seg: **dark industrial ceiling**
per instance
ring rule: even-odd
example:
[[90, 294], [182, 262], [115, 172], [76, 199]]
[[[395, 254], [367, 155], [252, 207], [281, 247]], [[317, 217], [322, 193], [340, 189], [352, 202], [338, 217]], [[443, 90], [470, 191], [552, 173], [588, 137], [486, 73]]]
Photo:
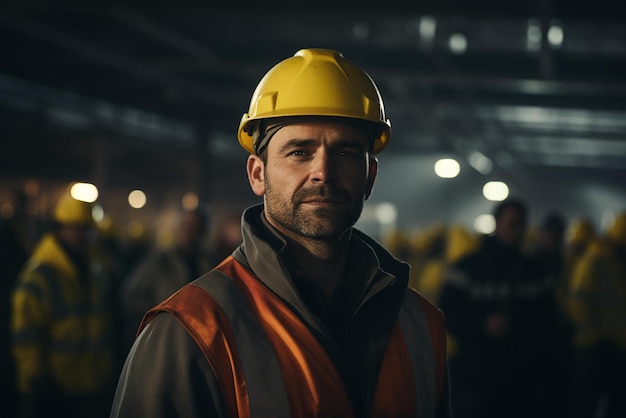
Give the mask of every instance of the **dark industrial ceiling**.
[[493, 172], [528, 195], [552, 180], [564, 187], [586, 180], [613, 187], [626, 201], [626, 20], [616, 2], [548, 1], [446, 1], [404, 2], [390, 0], [353, 2], [307, 1], [238, 1], [235, 6], [219, 6], [206, 2], [152, 2], [4, 1], [0, 7], [0, 177], [19, 178], [31, 176], [65, 179], [85, 179], [117, 186], [140, 181], [157, 187], [191, 181], [202, 188], [234, 178], [231, 192], [242, 184], [244, 153], [236, 146], [235, 131], [257, 82], [272, 65], [306, 47], [334, 48], [367, 70], [379, 86], [393, 125], [393, 140], [384, 158], [451, 154], [479, 172], [476, 155], [491, 159]]

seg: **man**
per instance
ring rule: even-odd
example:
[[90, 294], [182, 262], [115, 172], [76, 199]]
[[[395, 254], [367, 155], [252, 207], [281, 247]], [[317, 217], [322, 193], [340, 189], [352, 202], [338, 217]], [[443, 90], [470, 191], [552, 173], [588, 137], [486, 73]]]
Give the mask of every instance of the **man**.
[[538, 416], [552, 417], [562, 415], [554, 412], [556, 396], [552, 371], [558, 353], [552, 351], [558, 341], [554, 335], [558, 327], [556, 307], [551, 279], [522, 250], [528, 216], [524, 201], [511, 198], [497, 205], [494, 212], [496, 226], [494, 234], [483, 238], [478, 248], [449, 267], [438, 305], [446, 312], [448, 330], [456, 348], [455, 353], [450, 359], [451, 384], [454, 392], [453, 406], [456, 417], [479, 418], [496, 418]]
[[52, 232], [44, 234], [20, 275], [12, 299], [12, 316], [13, 350], [17, 374], [17, 389], [21, 397], [19, 417], [62, 416], [66, 417], [105, 416], [102, 412], [109, 404], [113, 386], [111, 371], [112, 361], [110, 308], [106, 278], [98, 275], [99, 270], [89, 252], [94, 227], [91, 204], [73, 199], [68, 193], [62, 196], [54, 208], [54, 224]]
[[374, 156], [388, 144], [390, 129], [379, 92], [367, 74], [336, 51], [305, 48], [277, 65], [264, 76], [253, 96], [250, 109], [240, 122], [239, 141], [250, 154], [246, 166], [252, 191], [263, 199], [263, 204], [247, 209], [242, 218], [243, 244], [211, 272], [188, 285], [147, 314], [122, 372], [112, 410], [112, 417], [148, 416], [153, 417], [450, 417], [446, 374], [445, 329], [442, 313], [414, 291], [407, 289], [409, 266], [395, 259], [373, 239], [353, 228], [374, 185], [378, 164]]
[[571, 410], [568, 416], [584, 418], [598, 416], [598, 411], [604, 402], [604, 416], [609, 418], [626, 416], [626, 211], [616, 216], [610, 227], [603, 234], [590, 242], [580, 260], [575, 266], [569, 288], [568, 302], [574, 333], [574, 376], [572, 388]]
[[0, 304], [0, 322], [2, 326], [2, 337], [0, 341], [0, 361], [2, 365], [0, 369], [0, 402], [3, 406], [3, 411], [10, 417], [14, 417], [16, 404], [15, 377], [15, 368], [10, 343], [11, 295], [16, 283], [17, 276], [29, 256], [30, 244], [26, 233], [31, 223], [26, 211], [27, 197], [25, 193], [20, 190], [14, 190], [13, 195], [14, 211], [5, 218], [5, 213], [0, 213], [0, 253], [0, 296], [3, 300]]
[[198, 207], [197, 209], [183, 212], [180, 221], [175, 244], [170, 247], [157, 250], [148, 255], [134, 268], [121, 289], [121, 303], [124, 319], [126, 350], [131, 346], [144, 313], [164, 300], [180, 288], [209, 270], [218, 260], [212, 260], [209, 254], [202, 247], [208, 233], [210, 219], [208, 213]]

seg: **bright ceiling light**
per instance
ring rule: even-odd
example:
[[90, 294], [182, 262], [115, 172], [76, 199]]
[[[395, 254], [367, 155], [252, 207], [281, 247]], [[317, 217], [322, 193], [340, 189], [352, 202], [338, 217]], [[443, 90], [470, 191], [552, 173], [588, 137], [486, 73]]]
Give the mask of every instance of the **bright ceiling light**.
[[506, 183], [499, 181], [490, 181], [485, 184], [482, 191], [485, 198], [491, 201], [503, 201], [508, 197], [509, 193], [509, 188]]
[[92, 216], [96, 222], [101, 222], [104, 218], [105, 215], [104, 210], [102, 206], [97, 204], [93, 206], [92, 211]]
[[391, 203], [387, 202], [379, 203], [376, 209], [376, 217], [378, 221], [382, 224], [395, 224], [397, 217], [397, 209], [395, 205]]
[[140, 190], [134, 190], [129, 193], [128, 198], [128, 202], [131, 207], [137, 209], [144, 207], [147, 201], [147, 198], [144, 192]]
[[435, 36], [436, 30], [436, 19], [431, 16], [426, 15], [421, 17], [419, 24], [419, 31], [420, 37], [423, 41], [428, 43], [432, 42]]
[[475, 218], [474, 223], [474, 228], [478, 233], [487, 235], [492, 234], [495, 230], [495, 219], [493, 215], [489, 214], [481, 214]]
[[529, 19], [528, 23], [527, 32], [527, 47], [529, 50], [536, 51], [540, 49], [541, 45], [542, 33], [539, 20], [535, 18]]
[[90, 203], [95, 202], [97, 199], [99, 194], [96, 186], [90, 183], [76, 183], [71, 186], [70, 192], [71, 196], [76, 200], [82, 201]]
[[460, 165], [455, 159], [445, 158], [446, 159], [441, 159], [436, 162], [434, 166], [434, 170], [437, 175], [442, 178], [453, 178], [457, 176], [460, 172]]
[[552, 24], [548, 30], [547, 39], [551, 47], [556, 48], [561, 47], [564, 39], [564, 33], [561, 24], [557, 22]]
[[468, 157], [468, 161], [471, 166], [479, 172], [484, 175], [490, 174], [493, 168], [493, 164], [490, 158], [478, 151], [473, 151], [475, 152], [470, 153]]
[[199, 204], [199, 200], [198, 196], [194, 193], [192, 192], [188, 192], [183, 196], [182, 201], [182, 206], [185, 211], [192, 211], [198, 208]]
[[449, 40], [449, 47], [452, 53], [460, 55], [466, 52], [467, 46], [467, 38], [463, 34], [457, 33], [451, 36]]

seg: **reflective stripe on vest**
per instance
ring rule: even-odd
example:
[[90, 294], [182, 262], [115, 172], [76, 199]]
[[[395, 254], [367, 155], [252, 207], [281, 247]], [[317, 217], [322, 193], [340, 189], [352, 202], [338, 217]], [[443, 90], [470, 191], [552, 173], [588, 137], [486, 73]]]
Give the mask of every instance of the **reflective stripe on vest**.
[[[353, 417], [354, 413], [338, 371], [316, 338], [290, 308], [241, 264], [230, 256], [206, 278], [186, 286], [145, 316], [140, 331], [159, 312], [166, 311], [174, 316], [195, 340], [210, 364], [221, 387], [227, 411], [230, 417]], [[370, 417], [433, 417], [441, 385], [445, 361], [445, 345], [440, 341], [433, 346], [432, 337], [442, 337], [432, 331], [442, 325], [432, 307], [414, 292], [407, 292], [404, 303], [386, 349], [374, 395]], [[437, 363], [443, 359], [443, 366]]]

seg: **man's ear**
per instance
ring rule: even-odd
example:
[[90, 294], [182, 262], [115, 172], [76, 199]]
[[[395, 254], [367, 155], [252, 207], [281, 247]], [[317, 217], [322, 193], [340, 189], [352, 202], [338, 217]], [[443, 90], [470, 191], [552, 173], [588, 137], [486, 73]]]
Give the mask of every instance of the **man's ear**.
[[368, 176], [367, 181], [367, 187], [365, 197], [365, 201], [369, 198], [372, 192], [378, 170], [378, 162], [377, 158], [372, 156], [369, 160]]
[[249, 155], [247, 162], [247, 170], [248, 178], [251, 188], [255, 195], [259, 196], [263, 196], [265, 192], [264, 171], [264, 164], [262, 160], [259, 156], [255, 155]]

